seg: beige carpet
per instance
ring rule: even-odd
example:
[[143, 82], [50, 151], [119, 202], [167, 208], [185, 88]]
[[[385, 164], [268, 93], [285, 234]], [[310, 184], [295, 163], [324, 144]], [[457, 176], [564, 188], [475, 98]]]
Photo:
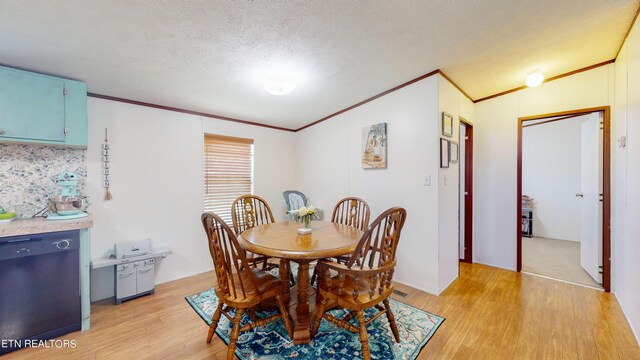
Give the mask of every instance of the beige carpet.
[[578, 242], [536, 237], [530, 238], [522, 237], [522, 254], [523, 260], [522, 267], [522, 271], [541, 275], [553, 278], [586, 285], [599, 288], [603, 288], [580, 266], [580, 243]]

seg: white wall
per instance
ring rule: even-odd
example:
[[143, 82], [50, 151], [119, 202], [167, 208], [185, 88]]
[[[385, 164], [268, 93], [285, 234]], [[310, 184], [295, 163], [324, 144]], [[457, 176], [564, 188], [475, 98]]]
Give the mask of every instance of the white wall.
[[528, 195], [534, 197], [534, 223], [533, 230], [534, 236], [573, 241], [580, 241], [581, 217], [581, 199], [574, 194], [581, 192], [581, 127], [582, 121], [591, 115], [586, 115], [580, 117], [532, 126], [523, 128], [522, 147], [522, 190], [524, 195]]
[[[453, 141], [458, 141], [458, 116], [473, 119], [473, 104], [447, 81], [438, 75], [423, 80], [300, 132], [298, 139], [298, 149], [311, 149], [298, 155], [298, 188], [309, 195], [315, 205], [324, 209], [328, 218], [337, 200], [347, 196], [359, 196], [367, 201], [372, 210], [372, 220], [389, 207], [401, 206], [407, 209], [408, 215], [398, 253], [399, 260], [394, 279], [430, 293], [440, 294], [458, 275], [458, 164], [451, 164], [450, 169], [439, 169], [440, 116], [443, 110], [455, 116]], [[361, 127], [382, 122], [388, 122], [388, 169], [363, 169], [361, 163]], [[424, 186], [425, 175], [431, 177], [431, 186]]]
[[[459, 190], [460, 162], [450, 163], [448, 168], [439, 168], [438, 186], [439, 190], [438, 205], [438, 249], [439, 259], [438, 263], [439, 289], [438, 293], [442, 292], [452, 282], [457, 278], [459, 269]], [[460, 135], [459, 116], [471, 122], [474, 116], [473, 111], [473, 103], [465, 97], [445, 78], [438, 76], [439, 91], [438, 96], [439, 102], [438, 121], [439, 127], [438, 144], [441, 137], [460, 144]], [[453, 135], [451, 139], [442, 135], [442, 124], [441, 117], [443, 111], [453, 115]]]
[[[516, 92], [475, 104], [474, 145], [475, 168], [474, 179], [474, 261], [498, 267], [516, 270], [516, 233], [519, 222], [516, 215], [517, 201], [516, 169], [517, 165], [517, 125], [518, 117], [599, 106], [605, 106], [613, 103], [613, 79], [614, 65], [611, 64], [550, 82], [537, 87]], [[615, 163], [612, 163], [612, 171], [615, 171]]]
[[[346, 196], [358, 196], [366, 200], [370, 206], [373, 220], [383, 211], [392, 206], [402, 206], [407, 210], [408, 215], [397, 255], [399, 259], [394, 279], [431, 293], [438, 293], [438, 159], [438, 79], [434, 76], [411, 85], [302, 131], [298, 133], [298, 188], [310, 197], [315, 205], [324, 209], [328, 218], [337, 201]], [[381, 122], [388, 123], [388, 169], [363, 169], [361, 163], [361, 127]], [[423, 186], [424, 175], [432, 175], [432, 186]]]
[[[640, 181], [640, 22], [636, 22], [616, 60], [615, 83], [615, 108], [616, 128], [612, 133], [612, 151], [617, 165], [613, 184], [616, 190], [612, 203], [615, 213], [612, 226], [615, 240], [612, 244], [612, 277], [613, 288], [635, 334], [637, 340], [640, 333], [640, 291], [640, 267], [637, 262], [640, 257], [640, 223], [637, 219], [640, 209], [640, 191], [638, 185]], [[626, 148], [618, 147], [616, 142], [622, 135], [628, 138]]]
[[[89, 130], [89, 146], [87, 151], [88, 191], [92, 204], [89, 210], [94, 214], [94, 227], [91, 232], [92, 258], [100, 257], [112, 250], [115, 242], [151, 238], [156, 247], [168, 246], [175, 252], [157, 265], [156, 282], [160, 283], [208, 271], [213, 268], [200, 218], [203, 208], [203, 131], [225, 135], [253, 138], [255, 146], [255, 193], [265, 198], [271, 205], [276, 217], [280, 218], [285, 208], [281, 194], [284, 189], [295, 187], [295, 160], [296, 138], [294, 133], [234, 123], [145, 107], [98, 99], [90, 98], [88, 102]], [[100, 170], [101, 165], [100, 144], [104, 141], [104, 127], [109, 128], [109, 143], [111, 147], [111, 188], [113, 200], [104, 202]], [[93, 300], [113, 295], [111, 273], [102, 271], [93, 275], [94, 289]]]

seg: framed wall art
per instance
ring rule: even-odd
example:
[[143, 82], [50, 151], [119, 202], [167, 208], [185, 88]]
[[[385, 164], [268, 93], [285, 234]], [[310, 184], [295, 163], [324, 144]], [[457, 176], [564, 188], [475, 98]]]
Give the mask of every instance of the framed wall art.
[[448, 137], [452, 137], [453, 135], [453, 119], [452, 115], [445, 112], [442, 112], [442, 135]]
[[449, 166], [449, 149], [450, 141], [446, 139], [442, 138], [440, 140], [440, 167], [443, 168], [448, 168]]
[[379, 123], [372, 125], [362, 127], [362, 167], [365, 169], [378, 169], [387, 167], [387, 123]]
[[450, 142], [449, 150], [450, 148], [449, 161], [452, 163], [457, 163], [459, 160], [459, 144], [455, 142]]

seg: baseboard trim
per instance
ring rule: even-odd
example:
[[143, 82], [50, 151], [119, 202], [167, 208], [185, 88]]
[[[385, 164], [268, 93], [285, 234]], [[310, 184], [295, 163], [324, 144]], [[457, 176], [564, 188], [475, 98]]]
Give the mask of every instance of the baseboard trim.
[[640, 338], [632, 325], [626, 312], [622, 302], [621, 302], [619, 297], [616, 293], [612, 292], [611, 294], [615, 296], [617, 301], [620, 306], [620, 307], [629, 327], [634, 335], [634, 336], [636, 340], [636, 345], [640, 346]]
[[490, 267], [492, 267], [505, 270], [510, 271], [516, 272], [515, 266], [514, 268], [510, 268], [503, 266], [492, 264], [487, 262], [479, 261], [475, 259], [473, 260], [474, 264], [478, 264]]
[[547, 276], [529, 272], [523, 271], [520, 272], [523, 274], [543, 278], [551, 280], [565, 283], [579, 286], [596, 290], [603, 292], [604, 292], [604, 289], [591, 286], [574, 282], [555, 278]]
[[459, 274], [458, 274], [444, 287], [442, 289], [439, 293], [438, 296], [440, 295], [450, 287], [453, 283], [453, 282], [459, 278]]
[[418, 286], [394, 279], [393, 282], [419, 290], [435, 296], [439, 296], [439, 294], [433, 293], [435, 292], [423, 288]]
[[214, 270], [213, 266], [208, 270], [202, 271], [190, 274], [180, 275], [166, 279], [163, 280], [155, 283], [155, 286], [172, 282], [190, 277], [195, 276], [214, 271]]
[[543, 236], [534, 235], [530, 237], [523, 237], [523, 241], [525, 239], [532, 239], [536, 238], [550, 240], [565, 241], [575, 243], [582, 243], [578, 240], [561, 239]]

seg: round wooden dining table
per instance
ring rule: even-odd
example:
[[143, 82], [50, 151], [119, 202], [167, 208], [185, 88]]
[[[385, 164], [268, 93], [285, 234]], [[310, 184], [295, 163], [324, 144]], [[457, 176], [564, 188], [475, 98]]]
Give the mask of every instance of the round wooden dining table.
[[[335, 257], [353, 253], [363, 232], [354, 227], [330, 222], [316, 221], [311, 223], [312, 232], [308, 234], [298, 234], [296, 230], [302, 226], [292, 221], [287, 221], [262, 225], [244, 231], [240, 236], [240, 244], [245, 250], [257, 254], [280, 259], [280, 276], [285, 296], [285, 303], [289, 302], [290, 313], [294, 322], [294, 329], [293, 340], [295, 344], [306, 343], [310, 342], [310, 327], [311, 315], [315, 307], [315, 290], [310, 286], [309, 269], [309, 263], [318, 259]], [[289, 265], [290, 261], [298, 263], [298, 271], [296, 285], [290, 288], [289, 275]]]

